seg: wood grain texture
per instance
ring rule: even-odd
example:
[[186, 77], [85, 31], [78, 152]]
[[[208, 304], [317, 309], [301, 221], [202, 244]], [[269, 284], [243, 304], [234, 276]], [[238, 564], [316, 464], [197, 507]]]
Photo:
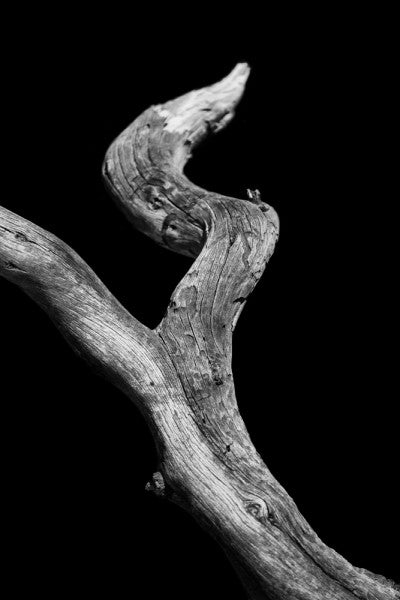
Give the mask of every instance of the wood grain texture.
[[238, 410], [231, 365], [233, 331], [238, 318], [274, 250], [280, 225], [274, 209], [261, 201], [258, 193], [249, 191], [247, 199], [235, 199], [208, 192], [189, 182], [182, 170], [194, 147], [210, 132], [218, 131], [232, 119], [250, 71], [247, 65], [239, 64], [226, 78], [216, 84], [147, 110], [113, 142], [106, 154], [103, 169], [104, 180], [113, 197], [135, 227], [166, 248], [196, 259], [173, 293], [164, 318], [153, 332], [136, 320], [117, 301], [76, 253], [49, 233], [6, 210], [0, 209], [0, 273], [26, 291], [49, 315], [74, 349], [120, 388], [139, 406], [156, 440], [159, 457], [159, 467], [146, 488], [181, 505], [222, 545], [243, 581], [250, 598], [275, 600], [356, 599], [390, 600], [400, 597], [399, 588], [392, 582], [352, 565], [322, 542], [301, 515], [294, 502], [274, 478], [253, 445]]

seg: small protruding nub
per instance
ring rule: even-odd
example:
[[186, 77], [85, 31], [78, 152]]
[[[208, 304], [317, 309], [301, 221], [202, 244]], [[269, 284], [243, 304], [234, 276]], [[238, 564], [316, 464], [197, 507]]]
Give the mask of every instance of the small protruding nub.
[[155, 472], [152, 476], [151, 480], [145, 485], [145, 490], [149, 492], [153, 492], [157, 496], [165, 496], [165, 484], [163, 476], [160, 472]]

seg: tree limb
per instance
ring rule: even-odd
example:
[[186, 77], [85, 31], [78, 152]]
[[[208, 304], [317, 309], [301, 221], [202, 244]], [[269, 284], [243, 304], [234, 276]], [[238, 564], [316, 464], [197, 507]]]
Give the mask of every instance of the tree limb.
[[227, 77], [212, 86], [186, 94], [163, 105], [153, 106], [147, 110], [120, 134], [107, 151], [103, 165], [103, 177], [112, 197], [135, 226], [162, 246], [187, 256], [198, 256], [205, 240], [204, 223], [209, 221], [210, 215], [204, 200], [209, 193], [187, 181], [182, 175], [184, 165], [190, 157], [192, 151], [209, 133], [219, 131], [233, 119], [235, 108], [241, 98], [250, 71], [246, 64], [239, 64]]
[[5, 210], [0, 212], [0, 273], [19, 285], [46, 310], [71, 344], [138, 403], [155, 437], [160, 461], [159, 469], [147, 488], [183, 506], [221, 544], [240, 575], [251, 598], [313, 600], [320, 597], [329, 600], [371, 599], [390, 600], [400, 597], [396, 584], [349, 564], [345, 559], [323, 544], [299, 512], [295, 504], [269, 471], [254, 447], [238, 411], [231, 368], [232, 332], [244, 303], [258, 281], [273, 251], [278, 234], [278, 219], [274, 210], [260, 200], [258, 192], [250, 192], [246, 201], [213, 194], [190, 183], [182, 172], [194, 146], [209, 132], [218, 130], [231, 120], [249, 74], [248, 66], [241, 64], [223, 81], [147, 110], [113, 142], [105, 157], [103, 172], [108, 189], [134, 225], [164, 247], [197, 258], [173, 294], [165, 316], [157, 328], [151, 332], [127, 313], [87, 266], [73, 251], [48, 233]]
[[[196, 256], [204, 237], [200, 232], [201, 223], [207, 239], [201, 253], [173, 294], [165, 317], [156, 330], [167, 348], [182, 382], [187, 404], [191, 409], [198, 428], [213, 454], [208, 470], [217, 464], [222, 471], [218, 477], [235, 496], [228, 501], [220, 497], [212, 521], [226, 521], [221, 532], [209, 520], [205, 526], [221, 543], [235, 563], [240, 565], [241, 573], [254, 597], [287, 598], [367, 598], [375, 593], [375, 598], [395, 598], [398, 593], [386, 580], [351, 566], [347, 561], [322, 543], [300, 514], [292, 500], [272, 476], [253, 447], [237, 408], [231, 369], [232, 332], [245, 301], [257, 282], [274, 248], [278, 233], [278, 220], [274, 210], [261, 202], [257, 192], [249, 192], [248, 202], [211, 193], [192, 184], [182, 173], [193, 148], [208, 132], [220, 130], [233, 116], [249, 73], [248, 65], [240, 64], [221, 82], [147, 110], [114, 141], [106, 155], [103, 172], [112, 195], [137, 228], [160, 244], [180, 253]], [[227, 535], [226, 515], [233, 510], [242, 523]], [[164, 462], [163, 472], [171, 488], [177, 489], [176, 473]], [[206, 510], [195, 512], [192, 502], [189, 510], [204, 524]], [[192, 499], [196, 492], [188, 486], [184, 493]], [[186, 481], [178, 481], [181, 488], [186, 488]]]
[[129, 314], [113, 296], [89, 267], [75, 252], [55, 236], [0, 206], [0, 274], [22, 288], [47, 313], [75, 351], [91, 364], [100, 373], [110, 379], [119, 387], [130, 393], [134, 390], [136, 399], [147, 398], [152, 388], [150, 384], [154, 377], [157, 349], [160, 345], [155, 334]]

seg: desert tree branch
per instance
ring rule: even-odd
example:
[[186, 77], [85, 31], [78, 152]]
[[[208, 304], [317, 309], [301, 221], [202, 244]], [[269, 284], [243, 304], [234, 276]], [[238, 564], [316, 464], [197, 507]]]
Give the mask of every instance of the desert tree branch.
[[83, 261], [71, 249], [51, 235], [3, 208], [0, 214], [0, 273], [17, 284], [45, 309], [73, 347], [137, 403], [153, 432], [159, 455], [159, 468], [147, 488], [183, 506], [222, 546], [241, 577], [250, 598], [313, 600], [317, 598], [332, 600], [363, 599], [388, 600], [400, 597], [396, 584], [352, 565], [322, 542], [302, 516], [291, 498], [275, 479], [255, 449], [238, 410], [231, 367], [233, 330], [244, 304], [263, 272], [278, 239], [279, 221], [273, 208], [262, 202], [257, 191], [249, 191], [247, 200], [230, 198], [201, 189], [186, 178], [182, 171], [194, 147], [210, 132], [218, 131], [230, 121], [243, 92], [250, 68], [240, 63], [226, 78], [216, 84], [146, 110], [109, 146], [103, 166], [103, 176], [111, 195], [135, 227], [163, 246], [196, 259], [174, 291], [165, 316], [153, 332], [128, 314]]

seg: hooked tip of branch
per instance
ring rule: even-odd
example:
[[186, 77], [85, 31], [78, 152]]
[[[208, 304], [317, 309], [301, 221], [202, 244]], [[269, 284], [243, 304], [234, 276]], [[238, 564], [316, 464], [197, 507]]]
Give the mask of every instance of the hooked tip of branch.
[[194, 145], [210, 131], [215, 132], [220, 130], [228, 124], [233, 117], [235, 109], [243, 94], [250, 71], [248, 63], [238, 63], [226, 77], [212, 85], [193, 91], [154, 108], [160, 116], [165, 118], [164, 130], [172, 133], [179, 134], [186, 139], [186, 143]]
[[247, 80], [250, 74], [250, 66], [246, 63], [238, 63], [230, 73], [225, 78], [209, 87], [209, 91], [221, 96], [221, 100], [225, 96], [225, 101], [232, 104], [234, 106], [238, 103], [243, 94]]

